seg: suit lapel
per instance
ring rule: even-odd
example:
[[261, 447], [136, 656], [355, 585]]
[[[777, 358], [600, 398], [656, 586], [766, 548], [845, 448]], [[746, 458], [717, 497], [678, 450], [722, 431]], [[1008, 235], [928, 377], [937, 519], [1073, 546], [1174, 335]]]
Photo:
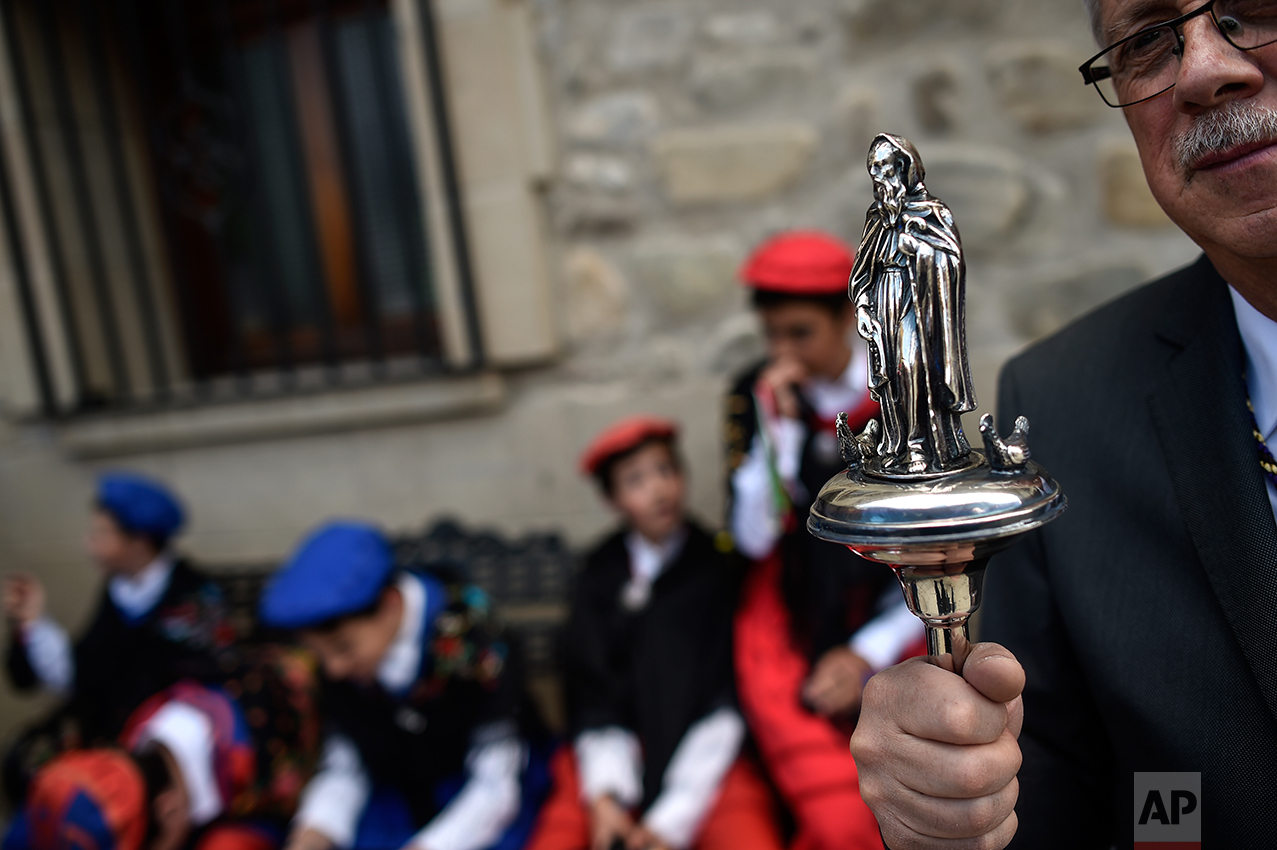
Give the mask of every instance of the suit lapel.
[[1214, 591], [1273, 716], [1277, 717], [1277, 646], [1274, 607], [1277, 602], [1277, 527], [1258, 462], [1245, 400], [1242, 347], [1226, 286], [1204, 258], [1191, 295], [1160, 323], [1159, 336], [1175, 352], [1168, 362], [1164, 378], [1147, 399], [1182, 515]]

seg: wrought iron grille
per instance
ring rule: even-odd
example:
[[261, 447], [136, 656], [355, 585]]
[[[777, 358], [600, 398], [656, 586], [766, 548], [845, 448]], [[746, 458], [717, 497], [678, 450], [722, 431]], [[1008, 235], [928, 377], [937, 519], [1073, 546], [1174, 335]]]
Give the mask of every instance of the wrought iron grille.
[[8, 174], [0, 169], [0, 201], [45, 413], [58, 416], [111, 407], [157, 405], [434, 374], [445, 367], [434, 269], [448, 261], [456, 271], [471, 346], [468, 367], [480, 366], [477, 321], [430, 1], [420, 3], [434, 136], [452, 245], [430, 245], [393, 18], [386, 0], [0, 0], [7, 50], [50, 272], [73, 394], [58, 393], [44, 325]]

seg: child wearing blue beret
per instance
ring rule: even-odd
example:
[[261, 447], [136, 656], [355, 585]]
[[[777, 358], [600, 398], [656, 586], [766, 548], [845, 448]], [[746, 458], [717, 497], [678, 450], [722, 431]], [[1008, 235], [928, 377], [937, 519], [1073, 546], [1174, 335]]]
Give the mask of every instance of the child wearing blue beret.
[[6, 791], [20, 798], [31, 770], [38, 766], [39, 753], [112, 741], [120, 732], [125, 720], [142, 701], [183, 677], [211, 678], [219, 668], [218, 657], [229, 648], [233, 636], [219, 587], [174, 552], [170, 543], [182, 526], [186, 515], [178, 499], [161, 483], [141, 475], [118, 472], [100, 476], [86, 536], [86, 552], [107, 580], [89, 627], [73, 646], [65, 630], [45, 613], [45, 588], [32, 575], [8, 575], [0, 585], [0, 601], [11, 632], [6, 666], [11, 683], [20, 690], [39, 688], [66, 698], [54, 715], [27, 733], [6, 761]]
[[309, 535], [267, 587], [259, 611], [266, 626], [294, 631], [319, 660], [324, 679], [323, 698], [330, 729], [320, 774], [306, 788], [287, 847], [291, 850], [328, 850], [333, 847], [438, 850], [514, 850], [521, 848], [540, 796], [537, 771], [529, 768], [529, 734], [535, 727], [504, 636], [491, 619], [487, 597], [476, 588], [449, 581], [435, 574], [397, 569], [387, 538], [377, 529], [363, 522], [330, 522]]

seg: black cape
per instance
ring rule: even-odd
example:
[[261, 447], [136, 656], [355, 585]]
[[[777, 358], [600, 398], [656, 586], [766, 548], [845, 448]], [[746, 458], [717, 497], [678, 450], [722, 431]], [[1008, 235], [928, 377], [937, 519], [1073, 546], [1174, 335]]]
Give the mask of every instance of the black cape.
[[484, 744], [473, 737], [476, 730], [512, 731], [535, 740], [542, 726], [523, 686], [521, 666], [515, 646], [488, 613], [486, 603], [474, 604], [480, 597], [468, 586], [431, 575], [428, 580], [447, 594], [446, 608], [423, 630], [422, 665], [417, 679], [404, 694], [394, 694], [375, 684], [366, 686], [350, 682], [323, 681], [323, 709], [333, 728], [353, 740], [374, 783], [392, 786], [405, 797], [417, 825], [425, 825], [440, 809], [436, 797], [441, 782], [459, 777], [471, 746]]
[[635, 612], [622, 605], [622, 590], [632, 575], [623, 531], [604, 539], [589, 555], [577, 581], [564, 634], [564, 680], [570, 726], [574, 735], [591, 728], [619, 726], [634, 732], [642, 742], [644, 756], [643, 809], [650, 805], [661, 789], [661, 781], [673, 753], [690, 726], [715, 709], [735, 703], [731, 623], [745, 562], [733, 553], [720, 551], [708, 533], [689, 523], [687, 539], [678, 557], [656, 578], [646, 605]]

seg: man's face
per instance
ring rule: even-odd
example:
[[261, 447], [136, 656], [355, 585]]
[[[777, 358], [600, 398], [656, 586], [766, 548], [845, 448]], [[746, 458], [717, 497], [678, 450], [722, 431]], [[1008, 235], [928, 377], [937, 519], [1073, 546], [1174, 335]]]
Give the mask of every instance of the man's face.
[[873, 151], [869, 163], [869, 172], [874, 184], [875, 198], [893, 211], [899, 211], [905, 188], [901, 174], [901, 161], [895, 149], [885, 144], [880, 144]]
[[651, 442], [616, 462], [610, 471], [612, 490], [610, 500], [617, 511], [625, 517], [630, 526], [652, 541], [662, 541], [680, 527], [684, 520], [685, 480], [672, 454], [670, 446], [663, 442]]
[[91, 560], [108, 576], [132, 576], [144, 569], [157, 555], [154, 546], [145, 536], [132, 534], [124, 530], [110, 513], [96, 508], [91, 514], [85, 537], [85, 549]]
[[[1179, 151], [1188, 132], [1228, 110], [1277, 109], [1277, 44], [1242, 53], [1226, 41], [1216, 28], [1208, 13], [1183, 25], [1184, 51], [1173, 90], [1123, 110], [1138, 147], [1146, 177], [1154, 196], [1173, 221], [1215, 259], [1277, 257], [1277, 130], [1261, 132], [1260, 138], [1247, 144], [1223, 143], [1180, 163]], [[1101, 0], [1101, 11], [1108, 42], [1200, 7], [1203, 0]]]
[[837, 378], [846, 367], [850, 351], [848, 339], [854, 317], [849, 301], [843, 310], [835, 312], [815, 303], [792, 301], [758, 309], [768, 353], [768, 360], [774, 363], [786, 360], [796, 361], [809, 376], [814, 375], [830, 379]]
[[382, 660], [397, 634], [402, 617], [402, 598], [397, 588], [389, 587], [384, 590], [376, 608], [369, 614], [346, 618], [333, 629], [319, 630], [303, 630], [299, 636], [302, 644], [315, 654], [328, 678], [333, 681], [350, 681], [365, 685], [373, 683]]

